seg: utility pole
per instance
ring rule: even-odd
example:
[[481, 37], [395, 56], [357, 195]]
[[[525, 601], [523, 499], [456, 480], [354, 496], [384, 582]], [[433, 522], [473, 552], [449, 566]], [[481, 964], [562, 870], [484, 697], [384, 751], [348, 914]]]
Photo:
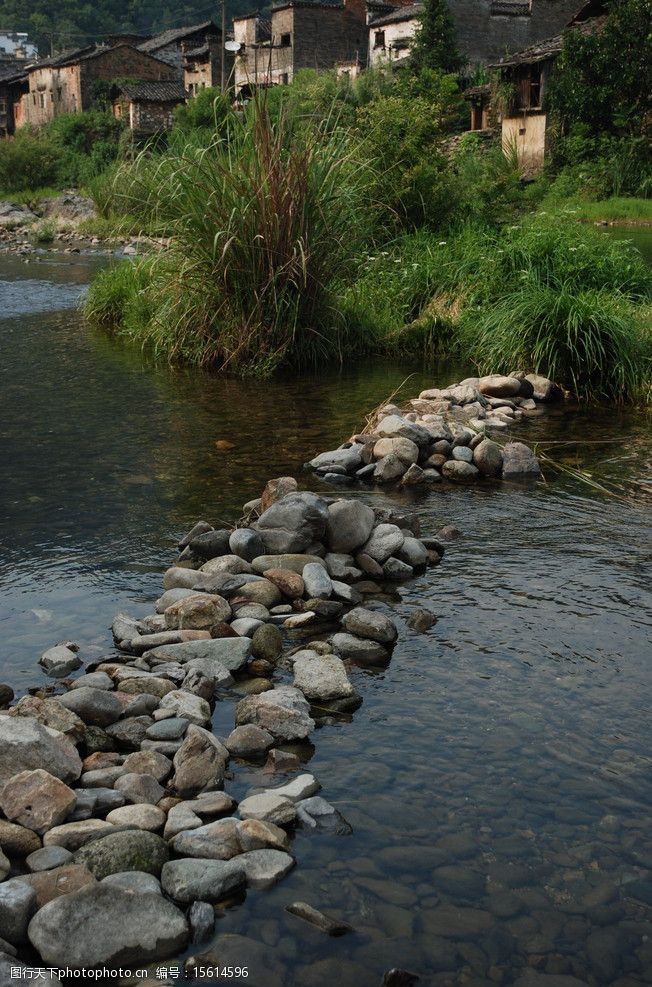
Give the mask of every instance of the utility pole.
[[226, 32], [226, 0], [221, 0], [221, 19], [220, 72], [220, 88], [222, 93], [224, 93], [226, 89], [226, 56], [225, 52]]

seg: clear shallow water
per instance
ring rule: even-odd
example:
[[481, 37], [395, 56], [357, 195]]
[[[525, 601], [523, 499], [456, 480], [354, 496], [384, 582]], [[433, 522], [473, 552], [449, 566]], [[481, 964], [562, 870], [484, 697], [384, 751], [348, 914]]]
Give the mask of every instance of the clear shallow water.
[[[556, 448], [556, 456], [627, 487], [628, 501], [609, 498], [562, 474], [545, 486], [450, 488], [425, 496], [363, 493], [371, 502], [413, 503], [428, 533], [451, 521], [463, 529], [465, 538], [451, 545], [441, 566], [398, 591], [393, 606], [402, 630], [390, 667], [382, 673], [351, 672], [365, 703], [351, 720], [317, 730], [310, 768], [355, 830], [348, 838], [299, 833], [293, 843], [299, 866], [276, 889], [253, 893], [220, 919], [210, 955], [232, 965], [250, 965], [250, 985], [376, 985], [390, 966], [412, 969], [427, 984], [512, 984], [527, 971], [576, 977], [585, 984], [627, 986], [652, 982], [652, 886], [650, 677], [652, 528], [643, 479], [650, 480], [650, 422], [643, 416], [607, 410], [593, 414], [561, 409], [529, 423], [518, 433], [529, 440], [619, 438], [617, 445]], [[29, 266], [12, 257], [0, 259], [0, 438], [4, 465], [0, 483], [0, 679], [22, 688], [44, 680], [36, 663], [42, 650], [64, 637], [77, 640], [88, 660], [110, 648], [108, 626], [116, 609], [147, 613], [179, 534], [197, 517], [232, 519], [267, 477], [297, 471], [308, 456], [340, 441], [415, 368], [360, 364], [344, 372], [264, 384], [220, 380], [201, 374], [150, 368], [141, 356], [85, 329], [73, 305], [97, 260], [66, 255]], [[355, 933], [333, 941], [283, 912], [284, 904], [305, 900], [350, 921]], [[406, 393], [461, 377], [468, 368], [418, 369]], [[429, 607], [440, 619], [429, 635], [413, 635], [403, 623], [415, 606]], [[237, 798], [261, 779], [255, 769], [238, 766], [229, 789]], [[217, 731], [232, 726], [233, 706], [223, 702], [216, 710]], [[227, 454], [216, 449], [219, 438], [236, 443]]]

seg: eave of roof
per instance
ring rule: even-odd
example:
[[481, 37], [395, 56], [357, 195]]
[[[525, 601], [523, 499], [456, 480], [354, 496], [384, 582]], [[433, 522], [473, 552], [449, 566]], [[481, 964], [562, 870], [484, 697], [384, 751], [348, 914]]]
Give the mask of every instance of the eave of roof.
[[212, 19], [195, 25], [190, 25], [161, 32], [142, 44], [138, 45], [138, 49], [145, 52], [155, 51], [187, 36], [202, 31], [206, 31], [212, 28], [218, 30]]
[[384, 13], [370, 19], [368, 27], [384, 26], [388, 24], [405, 22], [417, 19], [423, 10], [423, 3], [416, 3], [408, 6], [397, 8], [388, 13]]

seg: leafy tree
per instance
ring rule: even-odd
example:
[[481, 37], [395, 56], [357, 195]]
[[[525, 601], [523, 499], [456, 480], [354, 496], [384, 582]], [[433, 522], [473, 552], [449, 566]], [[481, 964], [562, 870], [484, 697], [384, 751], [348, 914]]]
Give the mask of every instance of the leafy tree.
[[574, 126], [582, 125], [589, 134], [640, 135], [649, 134], [652, 122], [650, 95], [652, 91], [652, 0], [613, 0], [609, 5], [607, 22], [602, 29], [589, 33], [571, 29], [566, 33], [562, 51], [557, 59], [548, 97], [549, 106], [557, 116], [562, 134], [568, 134]]
[[427, 68], [450, 73], [459, 71], [463, 64], [463, 60], [457, 48], [453, 20], [446, 0], [424, 0], [423, 7], [420, 16], [420, 24], [415, 36], [411, 52], [411, 63], [416, 70]]

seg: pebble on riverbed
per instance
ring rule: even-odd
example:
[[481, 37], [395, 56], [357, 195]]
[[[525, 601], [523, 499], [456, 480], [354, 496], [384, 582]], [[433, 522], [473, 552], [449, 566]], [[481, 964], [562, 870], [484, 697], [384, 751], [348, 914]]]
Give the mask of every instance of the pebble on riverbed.
[[[346, 818], [319, 793], [320, 784], [283, 745], [306, 745], [318, 721], [350, 714], [363, 702], [349, 677], [354, 666], [386, 665], [399, 633], [389, 614], [364, 598], [439, 561], [444, 550], [438, 540], [421, 541], [418, 520], [401, 511], [373, 508], [356, 500], [326, 498], [299, 489], [291, 477], [267, 483], [262, 499], [248, 506], [250, 522], [232, 530], [200, 522], [179, 542], [180, 559], [166, 571], [155, 613], [139, 619], [118, 613], [112, 627], [117, 652], [90, 665], [77, 680], [64, 679], [47, 698], [25, 697], [0, 715], [0, 921], [7, 950], [35, 949], [44, 963], [77, 967], [128, 959], [161, 959], [210, 934], [212, 906], [250, 890], [268, 888], [285, 877], [295, 864], [290, 840], [295, 827], [341, 835], [352, 832]], [[270, 783], [247, 792], [239, 804], [223, 790], [231, 761], [255, 762]], [[46, 651], [40, 662], [45, 673], [60, 679], [83, 666], [76, 644], [67, 641]], [[224, 739], [213, 735], [211, 723], [215, 703], [228, 693], [236, 698], [234, 730]], [[334, 936], [348, 928], [304, 904], [294, 913]], [[2, 705], [11, 705], [13, 693], [3, 686]], [[408, 460], [415, 450], [393, 445]]]
[[395, 405], [387, 405], [379, 410], [366, 431], [355, 435], [339, 448], [316, 455], [307, 465], [327, 482], [341, 486], [357, 482], [387, 485], [400, 483], [404, 487], [427, 487], [445, 480], [466, 483], [485, 478], [519, 479], [539, 476], [541, 472], [537, 456], [522, 442], [508, 442], [502, 445], [491, 436], [515, 425], [529, 414], [538, 413], [538, 405], [563, 398], [563, 390], [543, 376], [518, 372], [508, 376], [496, 375], [468, 379], [443, 389], [435, 388], [425, 390], [402, 410]]

